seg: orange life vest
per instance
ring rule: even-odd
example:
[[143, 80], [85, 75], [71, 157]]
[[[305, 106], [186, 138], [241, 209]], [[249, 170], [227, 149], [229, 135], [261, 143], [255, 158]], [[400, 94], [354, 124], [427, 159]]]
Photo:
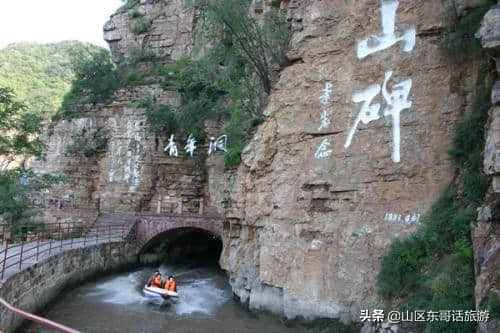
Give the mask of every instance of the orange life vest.
[[176, 283], [173, 279], [172, 281], [168, 280], [167, 281], [165, 284], [165, 289], [171, 291], [175, 292], [176, 290]]
[[162, 280], [161, 276], [156, 276], [153, 280], [151, 286], [154, 287], [161, 288], [162, 286]]

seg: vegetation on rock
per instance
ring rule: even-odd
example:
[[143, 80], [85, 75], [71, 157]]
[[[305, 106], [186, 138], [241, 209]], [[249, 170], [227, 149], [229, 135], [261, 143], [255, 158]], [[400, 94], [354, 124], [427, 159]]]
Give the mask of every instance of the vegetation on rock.
[[[131, 31], [137, 34], [143, 33], [147, 31], [151, 28], [152, 24], [152, 20], [145, 18], [141, 16], [132, 16], [133, 18], [130, 22], [130, 27]], [[139, 13], [137, 12], [132, 12], [135, 13]]]
[[265, 92], [270, 93], [272, 81], [272, 69], [273, 65], [285, 63], [286, 58], [285, 54], [288, 48], [291, 32], [284, 17], [277, 11], [270, 11], [265, 14], [261, 21], [249, 14], [250, 0], [225, 0], [223, 1], [205, 1], [194, 5], [188, 2], [188, 6], [200, 8], [201, 14], [201, 21], [207, 39], [214, 42], [223, 40], [244, 63], [248, 64], [251, 69], [258, 77]]
[[[449, 154], [453, 160], [458, 173], [454, 180], [443, 192], [424, 219], [422, 228], [405, 240], [398, 240], [393, 243], [387, 256], [383, 258], [378, 280], [379, 290], [382, 295], [391, 301], [391, 307], [398, 306], [402, 308], [434, 310], [475, 310], [474, 285], [474, 262], [470, 227], [477, 217], [476, 209], [483, 203], [489, 182], [482, 172], [482, 166], [485, 135], [484, 130], [488, 117], [491, 89], [494, 79], [491, 74], [491, 66], [474, 35], [478, 29], [484, 15], [495, 1], [488, 1], [482, 6], [471, 10], [462, 18], [454, 16], [447, 35], [441, 46], [445, 55], [456, 62], [468, 59], [483, 59], [476, 86], [473, 112], [465, 117], [457, 127]], [[462, 323], [439, 321], [428, 324], [431, 332], [473, 332], [477, 323], [471, 322]], [[495, 302], [486, 305], [495, 316]]]
[[83, 104], [89, 104], [106, 103], [110, 101], [114, 93], [119, 89], [123, 87], [145, 84], [146, 79], [153, 74], [149, 71], [143, 72], [138, 71], [138, 65], [142, 62], [150, 61], [154, 60], [154, 56], [149, 53], [141, 51], [134, 52], [128, 60], [117, 67], [113, 63], [109, 51], [102, 48], [90, 48], [78, 51], [79, 55], [75, 57], [72, 66], [75, 76], [72, 82], [71, 89], [64, 97], [61, 107], [58, 111], [51, 119], [54, 121], [73, 118], [81, 116], [81, 109]]
[[126, 11], [132, 10], [139, 5], [139, 0], [123, 0], [124, 3], [125, 1], [124, 5], [119, 8], [116, 13], [118, 14], [128, 12]]
[[[391, 300], [391, 305], [414, 310], [419, 309], [438, 311], [445, 309], [450, 310], [475, 310], [474, 287], [474, 267], [470, 225], [476, 218], [476, 210], [483, 201], [489, 183], [482, 173], [482, 154], [484, 147], [484, 130], [490, 106], [490, 93], [493, 80], [490, 74], [490, 66], [482, 65], [475, 93], [475, 100], [472, 113], [463, 119], [459, 125], [453, 138], [452, 148], [449, 153], [459, 171], [455, 179], [443, 192], [424, 219], [422, 228], [405, 240], [398, 240], [393, 243], [389, 252], [383, 259], [378, 279], [380, 293], [387, 299]], [[430, 332], [474, 332], [476, 322], [452, 322], [438, 321], [429, 324]]]
[[[145, 108], [150, 129], [167, 137], [171, 134], [187, 138], [190, 133], [201, 143], [205, 141], [204, 122], [208, 119], [229, 119], [223, 131], [230, 136], [225, 159], [227, 165], [233, 166], [239, 163], [241, 153], [248, 137], [250, 129], [261, 121], [261, 114], [273, 80], [273, 67], [284, 63], [285, 55], [291, 35], [289, 27], [284, 17], [278, 12], [270, 12], [261, 18], [261, 22], [249, 14], [250, 0], [226, 0], [196, 7], [201, 13], [201, 23], [204, 40], [214, 46], [197, 60], [184, 56], [173, 63], [165, 64], [165, 60], [143, 51], [138, 51], [117, 67], [112, 64], [110, 54], [105, 50], [84, 50], [73, 64], [75, 78], [71, 91], [65, 96], [61, 110], [53, 120], [79, 116], [77, 105], [84, 103], [106, 103], [116, 90], [123, 87], [161, 82], [164, 90], [178, 90], [181, 94], [181, 106], [177, 109], [168, 105], [158, 105], [153, 101], [146, 98], [135, 103], [136, 107]], [[118, 12], [128, 11], [133, 23], [145, 19], [137, 10], [138, 1], [128, 1]], [[143, 32], [142, 22], [136, 32]], [[145, 63], [150, 63], [145, 68], [138, 65]], [[194, 5], [190, 3], [189, 8], [194, 9]]]
[[458, 61], [479, 56], [483, 51], [481, 46], [475, 35], [479, 28], [481, 22], [484, 16], [491, 6], [497, 2], [493, 0], [485, 0], [483, 5], [476, 8], [469, 9], [467, 13], [464, 17], [459, 17], [457, 11], [455, 1], [450, 1], [450, 8], [446, 12], [446, 17], [449, 22], [447, 34], [441, 45], [444, 54], [450, 58]]
[[181, 93], [182, 99], [180, 109], [176, 112], [165, 106], [148, 109], [147, 116], [153, 130], [176, 130], [176, 134], [187, 137], [191, 132], [199, 142], [205, 141], [204, 121], [208, 119], [229, 119], [224, 129], [229, 138], [225, 161], [228, 166], [239, 165], [241, 153], [249, 136], [249, 130], [261, 121], [262, 111], [273, 80], [273, 67], [285, 63], [285, 55], [291, 35], [290, 29], [284, 17], [278, 12], [269, 12], [260, 21], [249, 14], [250, 0], [225, 0], [211, 3], [206, 2], [201, 5], [187, 4], [191, 8], [197, 8], [201, 13], [200, 22], [204, 40], [215, 46], [205, 52], [203, 56], [196, 60], [186, 57], [182, 57], [172, 65], [153, 71], [155, 75], [163, 75], [163, 89], [175, 89]]
[[99, 103], [106, 102], [119, 87], [119, 83], [113, 62], [112, 63], [109, 51], [103, 48], [87, 47], [89, 48], [79, 49], [74, 52], [71, 65], [75, 75], [71, 86], [71, 90], [64, 96], [61, 108], [53, 118], [54, 121], [63, 118], [74, 117], [78, 112], [75, 107], [79, 104], [86, 103]]
[[109, 131], [101, 126], [99, 126], [92, 130], [84, 128], [73, 138], [73, 143], [66, 146], [65, 153], [70, 155], [81, 154], [86, 157], [90, 157], [100, 152], [104, 151], [107, 145], [109, 138]]

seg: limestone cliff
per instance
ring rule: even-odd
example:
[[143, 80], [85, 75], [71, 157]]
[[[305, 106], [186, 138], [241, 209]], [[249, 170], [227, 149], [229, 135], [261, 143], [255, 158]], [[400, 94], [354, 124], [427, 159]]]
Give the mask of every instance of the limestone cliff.
[[[490, 187], [486, 199], [486, 205], [479, 209], [477, 223], [473, 226], [472, 233], [474, 248], [476, 283], [475, 292], [477, 308], [492, 308], [494, 303], [498, 307], [500, 303], [500, 222], [500, 199], [499, 195], [500, 191], [499, 183], [500, 165], [498, 159], [500, 151], [500, 81], [496, 81], [492, 91], [491, 98], [493, 107], [490, 111], [484, 155], [484, 173], [490, 177]], [[484, 18], [480, 29], [476, 35], [481, 41], [483, 46], [496, 62], [498, 73], [500, 66], [500, 8], [497, 4], [491, 8]], [[487, 323], [480, 323], [478, 332], [499, 332], [500, 324], [498, 318]]]
[[[179, 105], [179, 94], [175, 91], [164, 91], [158, 83], [144, 84], [139, 86], [121, 89], [114, 94], [112, 101], [106, 104], [79, 104], [71, 111], [82, 116], [57, 122], [47, 140], [48, 149], [46, 160], [33, 163], [34, 171], [64, 174], [69, 177], [67, 185], [49, 194], [64, 205], [88, 210], [166, 213], [197, 213], [201, 211], [216, 212], [215, 205], [211, 204], [209, 192], [223, 175], [211, 169], [198, 166], [196, 160], [187, 156], [183, 150], [185, 138], [176, 138], [180, 154], [178, 158], [163, 153], [167, 134], [159, 135], [149, 131], [144, 108], [134, 106], [134, 102], [147, 98], [157, 105], [168, 105], [174, 108]], [[132, 31], [132, 10], [125, 10], [113, 15], [104, 27], [105, 40], [109, 41], [114, 61], [119, 62], [137, 52], [154, 53], [166, 59], [175, 60], [184, 54], [190, 55], [193, 41], [194, 14], [185, 11], [181, 1], [139, 1], [134, 8], [140, 18], [152, 23], [148, 30], [140, 33]], [[88, 157], [81, 155], [67, 155], [66, 148], [79, 132], [90, 132], [101, 126], [110, 132], [106, 149]], [[220, 126], [215, 122], [207, 125], [208, 135], [219, 135]], [[216, 155], [207, 160], [208, 165], [221, 164], [222, 156]], [[211, 173], [213, 182], [208, 185], [206, 168]], [[198, 145], [197, 152], [208, 150], [207, 146]]]
[[[192, 12], [186, 11], [183, 5], [183, 0], [163, 1], [165, 0], [141, 0], [139, 1], [129, 1], [129, 3], [139, 2], [139, 6], [135, 8], [137, 18], [132, 17], [130, 12], [125, 10], [112, 15], [111, 19], [104, 25], [104, 38], [109, 44], [113, 56], [113, 60], [118, 63], [130, 56], [135, 50], [147, 50], [158, 56], [169, 56], [174, 60], [185, 54], [190, 54], [194, 43], [194, 35], [193, 31], [195, 24], [195, 17]], [[142, 20], [149, 27], [144, 31], [139, 33], [135, 32], [131, 28], [134, 20]]]
[[447, 154], [452, 134], [459, 119], [470, 110], [476, 70], [474, 63], [455, 66], [438, 50], [445, 24], [443, 16], [444, 4], [436, 1], [282, 1], [295, 30], [288, 57], [293, 63], [281, 71], [264, 113], [266, 118], [244, 152], [243, 161], [235, 176], [226, 218], [230, 223], [221, 260], [222, 267], [228, 271], [234, 292], [252, 308], [272, 310], [289, 318], [301, 316], [308, 318], [329, 317], [346, 321], [359, 319], [359, 308], [376, 308], [376, 279], [381, 260], [394, 240], [407, 235], [419, 227], [420, 219], [443, 188], [453, 177], [454, 172]]
[[[159, 104], [178, 105], [179, 95], [153, 84], [118, 90], [111, 104], [81, 107], [82, 118], [58, 122], [50, 139], [47, 161], [34, 166], [39, 171], [64, 172], [72, 179], [63, 192], [75, 199], [73, 206], [111, 211], [198, 212], [203, 203], [213, 211], [225, 214], [226, 222], [220, 266], [227, 271], [235, 294], [252, 308], [270, 310], [290, 318], [338, 318], [346, 322], [359, 319], [359, 309], [375, 308], [379, 301], [376, 292], [376, 279], [381, 259], [395, 239], [404, 237], [419, 227], [423, 215], [455, 173], [447, 153], [457, 122], [470, 111], [478, 63], [452, 64], [439, 49], [446, 25], [442, 14], [447, 8], [440, 1], [384, 0], [287, 0], [279, 3], [294, 28], [289, 54], [289, 65], [281, 69], [264, 111], [264, 120], [243, 153], [241, 165], [234, 174], [225, 170], [220, 155], [208, 159], [205, 172], [198, 170], [193, 159], [168, 157], [163, 151], [164, 138], [147, 131], [145, 111], [134, 106], [134, 101], [149, 96]], [[146, 21], [146, 29], [134, 32], [130, 23], [135, 19], [128, 10], [114, 15], [104, 28], [115, 62], [121, 62], [138, 49], [175, 59], [194, 50], [196, 16], [183, 10], [182, 0], [137, 0], [136, 15]], [[90, 158], [65, 156], [64, 149], [78, 131], [104, 126], [110, 130], [110, 139], [105, 150]], [[259, 15], [278, 2], [254, 0], [251, 10]], [[482, 1], [458, 1], [458, 12]], [[217, 135], [221, 126], [207, 123], [209, 135]], [[493, 133], [488, 147], [495, 157], [495, 142]], [[490, 132], [494, 133], [496, 123], [492, 122]]]

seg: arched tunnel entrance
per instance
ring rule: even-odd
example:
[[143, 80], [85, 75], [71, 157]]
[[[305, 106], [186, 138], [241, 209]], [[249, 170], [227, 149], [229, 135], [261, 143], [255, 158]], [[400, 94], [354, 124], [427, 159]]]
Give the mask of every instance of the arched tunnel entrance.
[[159, 263], [178, 264], [187, 264], [199, 266], [215, 265], [218, 266], [218, 261], [220, 257], [222, 249], [222, 242], [220, 238], [207, 230], [191, 227], [173, 229], [160, 233], [143, 246], [139, 254], [139, 259], [142, 264], [155, 264]]

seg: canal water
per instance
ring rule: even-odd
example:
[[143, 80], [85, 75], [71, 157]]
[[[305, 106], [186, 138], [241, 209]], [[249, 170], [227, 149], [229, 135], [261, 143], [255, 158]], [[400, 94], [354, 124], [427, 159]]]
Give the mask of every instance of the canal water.
[[[161, 265], [159, 269], [163, 276], [173, 274], [178, 282], [179, 298], [177, 302], [169, 303], [142, 295], [142, 287], [156, 269], [146, 268], [110, 276], [80, 286], [65, 295], [42, 315], [48, 318], [85, 332], [146, 332], [150, 333], [163, 332], [171, 333], [180, 332], [187, 333], [206, 332], [242, 332], [286, 333], [307, 332], [302, 326], [286, 327], [277, 317], [263, 314], [252, 314], [241, 306], [233, 297], [226, 275], [214, 266], [204, 267], [172, 265]], [[27, 332], [52, 332], [33, 325]]]

